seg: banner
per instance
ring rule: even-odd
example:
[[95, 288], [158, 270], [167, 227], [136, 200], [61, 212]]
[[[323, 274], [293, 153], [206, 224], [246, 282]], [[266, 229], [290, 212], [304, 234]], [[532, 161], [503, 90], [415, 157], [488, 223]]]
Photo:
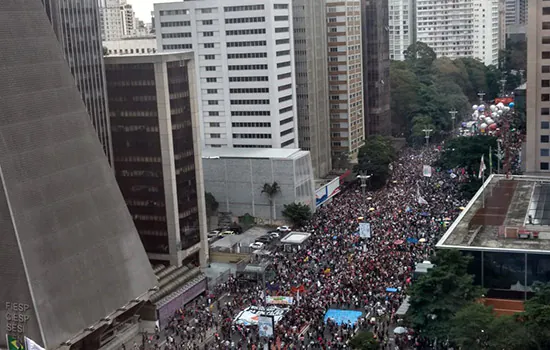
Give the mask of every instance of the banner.
[[361, 238], [370, 238], [371, 236], [371, 227], [370, 223], [360, 223], [359, 226], [359, 234]]
[[25, 348], [23, 344], [15, 337], [10, 335], [6, 335], [6, 339], [8, 348], [8, 350], [25, 350]]
[[46, 349], [40, 346], [35, 342], [29, 338], [25, 337], [26, 349], [24, 350], [44, 350]]
[[273, 318], [268, 316], [260, 316], [258, 320], [259, 334], [260, 337], [270, 338], [273, 337]]
[[275, 306], [269, 306], [265, 307], [261, 306], [250, 306], [242, 311], [235, 317], [234, 322], [237, 324], [248, 326], [253, 326], [258, 325], [259, 320], [260, 316], [268, 316], [273, 318], [274, 325], [276, 324], [282, 319], [284, 315], [289, 310], [286, 308], [282, 308]]
[[266, 298], [266, 302], [267, 304], [278, 305], [282, 305], [289, 306], [293, 304], [293, 297], [283, 296], [267, 296]]
[[427, 165], [423, 165], [423, 176], [426, 177], [431, 177], [432, 175], [432, 170], [431, 166]]

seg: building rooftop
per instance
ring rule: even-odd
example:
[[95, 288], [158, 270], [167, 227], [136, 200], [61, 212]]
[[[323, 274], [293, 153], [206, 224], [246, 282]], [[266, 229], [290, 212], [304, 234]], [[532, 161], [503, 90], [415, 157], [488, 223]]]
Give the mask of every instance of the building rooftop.
[[550, 254], [550, 177], [524, 176], [514, 176], [507, 179], [504, 175], [491, 175], [443, 236], [437, 244], [437, 248], [452, 248], [464, 250], [475, 250], [541, 253]]
[[303, 232], [295, 232], [293, 231], [288, 234], [283, 238], [280, 241], [281, 243], [286, 244], [296, 244], [296, 245], [304, 243], [311, 235], [311, 233]]
[[170, 59], [172, 57], [176, 59], [184, 55], [189, 59], [194, 59], [194, 52], [191, 50], [182, 50], [184, 51], [165, 52], [145, 53], [141, 53], [118, 55], [108, 55], [104, 56], [104, 59], [107, 64], [112, 63], [120, 64], [129, 63], [136, 63], [137, 61], [150, 62], [154, 60]]
[[202, 157], [211, 159], [220, 158], [248, 158], [271, 159], [291, 159], [298, 158], [304, 155], [308, 151], [303, 151], [299, 149], [267, 148], [234, 148], [225, 147], [221, 148], [207, 148], [202, 151]]

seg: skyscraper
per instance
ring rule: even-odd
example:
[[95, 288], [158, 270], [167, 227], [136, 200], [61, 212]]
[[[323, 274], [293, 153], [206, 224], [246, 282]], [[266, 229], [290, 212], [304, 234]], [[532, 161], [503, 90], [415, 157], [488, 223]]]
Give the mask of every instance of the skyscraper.
[[42, 0], [55, 32], [64, 52], [65, 56], [87, 109], [105, 153], [110, 161], [112, 157], [112, 147], [110, 137], [103, 57], [103, 51], [99, 23], [99, 13], [97, 0]]
[[363, 85], [365, 112], [365, 127], [366, 135], [380, 134], [381, 135], [391, 135], [390, 87], [389, 78], [390, 63], [389, 50], [388, 0], [362, 0], [362, 18], [363, 66]]
[[329, 97], [331, 142], [333, 167], [344, 168], [348, 165], [347, 158], [355, 158], [365, 136], [364, 128], [363, 97], [362, 91], [363, 85], [362, 54], [361, 21], [361, 0], [327, 0], [327, 21], [329, 81]]
[[223, 0], [205, 0], [154, 4], [158, 52], [165, 52], [192, 49], [197, 63], [196, 76], [199, 103], [198, 108], [201, 125], [201, 141], [203, 147], [266, 148], [298, 148], [298, 138], [295, 85], [294, 50], [291, 1], [287, 0], [240, 0], [229, 3]]
[[416, 42], [416, 0], [389, 0], [389, 33], [390, 59], [395, 60], [404, 60], [404, 51], [412, 44]]
[[505, 0], [505, 21], [506, 25], [527, 25], [527, 20], [528, 14], [527, 12], [528, 0]]
[[167, 53], [112, 56], [105, 57], [114, 151], [114, 166], [117, 180], [146, 250], [152, 262], [179, 266], [191, 263], [206, 263], [208, 252], [201, 153], [196, 105], [194, 53], [190, 52]]
[[323, 177], [332, 169], [331, 160], [330, 126], [328, 92], [327, 38], [326, 29], [326, 6], [324, 1], [312, 0], [292, 0], [293, 10], [294, 52], [296, 79], [297, 112], [299, 144], [302, 149], [310, 151], [315, 178]]
[[529, 0], [528, 8], [527, 55], [527, 83], [526, 96], [527, 113], [526, 118], [527, 122], [526, 143], [526, 172], [531, 173], [541, 172], [546, 173], [550, 172], [550, 39], [550, 2], [542, 0]]
[[142, 302], [157, 282], [113, 174], [104, 154], [58, 42], [40, 0], [2, 0], [0, 4], [0, 21], [8, 30], [0, 31], [0, 79], [5, 83], [0, 86], [0, 206], [0, 282], [0, 301], [0, 348], [7, 349], [6, 333], [19, 338], [26, 336], [48, 349], [57, 349], [61, 344], [72, 345], [76, 348], [94, 350], [99, 348], [100, 339], [118, 316]]

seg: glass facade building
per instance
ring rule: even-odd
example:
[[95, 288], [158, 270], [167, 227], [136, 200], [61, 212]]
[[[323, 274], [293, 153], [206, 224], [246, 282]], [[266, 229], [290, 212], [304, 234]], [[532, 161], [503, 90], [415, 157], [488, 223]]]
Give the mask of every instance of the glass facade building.
[[178, 265], [199, 261], [198, 248], [201, 238], [204, 211], [200, 209], [203, 204], [202, 176], [200, 169], [200, 150], [196, 141], [192, 96], [194, 89], [192, 81], [193, 74], [192, 53], [173, 54], [130, 55], [128, 56], [107, 56], [106, 61], [106, 70], [110, 111], [110, 120], [113, 139], [115, 175], [146, 250], [151, 260]]
[[42, 0], [55, 33], [61, 45], [79, 91], [86, 106], [93, 125], [102, 144], [104, 151], [111, 163], [112, 157], [112, 149], [109, 126], [103, 55], [103, 50], [100, 27], [98, 0]]

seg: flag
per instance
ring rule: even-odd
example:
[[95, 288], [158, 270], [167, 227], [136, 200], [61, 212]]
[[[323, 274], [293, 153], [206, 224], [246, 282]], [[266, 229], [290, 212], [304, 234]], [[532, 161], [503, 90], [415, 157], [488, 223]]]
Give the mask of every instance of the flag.
[[426, 204], [427, 206], [428, 202], [421, 196], [420, 191], [420, 189], [418, 185], [417, 190], [417, 199], [418, 203], [422, 205]]
[[431, 177], [432, 175], [432, 170], [431, 166], [427, 165], [423, 165], [423, 176], [426, 177]]
[[46, 349], [42, 347], [32, 340], [26, 337], [25, 336], [25, 340], [26, 350], [44, 350]]
[[480, 179], [484, 176], [484, 172], [486, 169], [486, 167], [484, 163], [484, 155], [482, 155], [481, 160], [479, 172], [478, 177]]
[[7, 344], [8, 346], [8, 350], [25, 350], [25, 348], [23, 344], [21, 344], [19, 340], [15, 337], [10, 335], [6, 335]]

